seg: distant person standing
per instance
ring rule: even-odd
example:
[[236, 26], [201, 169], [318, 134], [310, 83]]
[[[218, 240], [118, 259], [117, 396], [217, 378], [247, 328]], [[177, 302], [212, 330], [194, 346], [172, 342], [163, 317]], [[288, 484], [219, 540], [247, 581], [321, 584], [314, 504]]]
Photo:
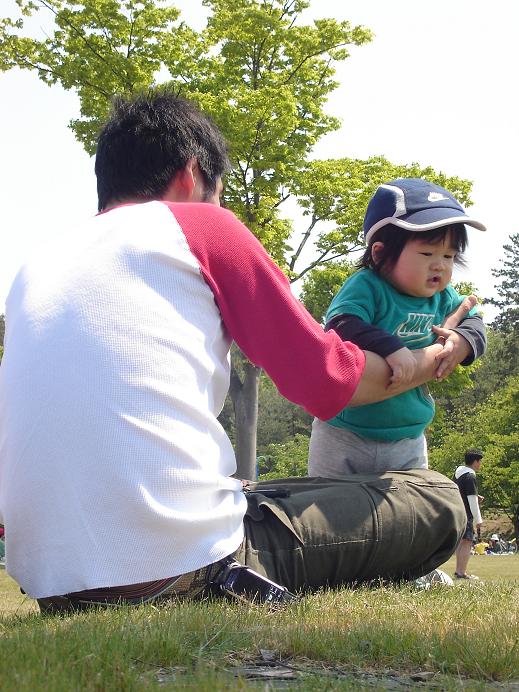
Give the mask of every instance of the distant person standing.
[[465, 454], [465, 464], [457, 467], [454, 476], [454, 480], [458, 487], [465, 506], [467, 517], [467, 525], [466, 530], [456, 550], [456, 570], [454, 575], [456, 579], [478, 579], [478, 577], [467, 573], [467, 568], [474, 537], [474, 522], [478, 529], [482, 526], [482, 519], [479, 506], [480, 497], [477, 489], [476, 472], [480, 470], [483, 454], [481, 450], [472, 448], [467, 450]]
[[5, 565], [5, 531], [3, 525], [0, 525], [0, 564], [3, 568]]

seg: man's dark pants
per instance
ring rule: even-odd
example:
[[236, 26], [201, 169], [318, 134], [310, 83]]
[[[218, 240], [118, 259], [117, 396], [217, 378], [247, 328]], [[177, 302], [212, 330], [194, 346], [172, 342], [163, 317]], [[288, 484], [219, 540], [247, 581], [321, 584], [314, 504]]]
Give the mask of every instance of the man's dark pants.
[[[245, 539], [236, 556], [237, 560], [293, 591], [382, 579], [386, 580], [413, 579], [429, 572], [445, 562], [453, 553], [466, 527], [466, 514], [457, 486], [443, 475], [430, 470], [414, 470], [376, 475], [356, 475], [340, 480], [317, 478], [292, 478], [257, 483], [252, 486], [256, 492], [250, 495], [245, 520]], [[266, 497], [261, 494], [261, 489], [287, 489], [288, 497]]]

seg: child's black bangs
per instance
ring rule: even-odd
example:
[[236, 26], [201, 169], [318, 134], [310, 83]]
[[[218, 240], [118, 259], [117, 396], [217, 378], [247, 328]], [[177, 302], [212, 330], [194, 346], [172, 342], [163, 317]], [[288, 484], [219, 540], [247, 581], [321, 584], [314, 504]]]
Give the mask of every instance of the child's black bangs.
[[419, 238], [425, 242], [429, 242], [433, 244], [439, 243], [445, 240], [448, 235], [452, 243], [452, 247], [457, 250], [457, 252], [462, 253], [466, 250], [467, 244], [467, 233], [464, 224], [453, 224], [451, 225], [445, 226], [425, 231], [419, 233]]

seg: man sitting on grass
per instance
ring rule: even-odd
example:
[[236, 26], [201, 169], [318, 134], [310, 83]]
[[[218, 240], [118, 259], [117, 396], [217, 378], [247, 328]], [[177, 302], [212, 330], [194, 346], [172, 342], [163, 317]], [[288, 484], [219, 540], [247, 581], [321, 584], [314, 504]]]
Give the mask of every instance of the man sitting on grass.
[[[248, 496], [237, 478], [233, 447], [217, 419], [229, 387], [229, 349], [232, 338], [252, 362], [266, 371], [283, 395], [323, 420], [350, 406], [387, 399], [390, 370], [384, 360], [322, 329], [292, 295], [288, 281], [255, 238], [230, 211], [219, 208], [223, 176], [229, 165], [226, 145], [217, 127], [192, 104], [167, 93], [153, 93], [130, 100], [118, 100], [99, 138], [96, 161], [100, 213], [56, 243], [48, 244], [18, 273], [7, 301], [5, 353], [0, 372], [0, 508], [7, 530], [7, 570], [44, 611], [68, 610], [97, 604], [134, 603], [200, 593], [234, 560], [294, 592], [369, 580], [416, 578], [444, 562], [453, 552], [467, 521], [456, 485], [432, 470], [370, 475], [334, 481], [323, 479], [289, 479], [249, 486]], [[447, 341], [416, 352], [418, 367], [411, 388], [435, 377], [441, 349], [452, 349], [456, 363], [466, 359], [470, 346]]]

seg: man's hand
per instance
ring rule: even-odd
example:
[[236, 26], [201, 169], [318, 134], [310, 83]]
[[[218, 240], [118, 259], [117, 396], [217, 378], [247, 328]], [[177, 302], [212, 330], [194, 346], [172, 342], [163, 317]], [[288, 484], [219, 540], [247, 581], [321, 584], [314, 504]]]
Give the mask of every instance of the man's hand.
[[437, 357], [439, 364], [435, 374], [436, 380], [441, 381], [450, 375], [457, 365], [470, 355], [470, 345], [462, 336], [453, 330], [467, 315], [470, 311], [477, 303], [477, 298], [472, 295], [464, 298], [456, 310], [451, 313], [446, 319], [441, 327], [437, 326], [433, 326], [433, 330], [438, 336], [437, 343], [443, 344], [443, 348]]
[[392, 375], [390, 379], [390, 385], [406, 385], [412, 382], [417, 368], [417, 362], [412, 353], [408, 348], [404, 347], [385, 357], [385, 359], [392, 371]]

